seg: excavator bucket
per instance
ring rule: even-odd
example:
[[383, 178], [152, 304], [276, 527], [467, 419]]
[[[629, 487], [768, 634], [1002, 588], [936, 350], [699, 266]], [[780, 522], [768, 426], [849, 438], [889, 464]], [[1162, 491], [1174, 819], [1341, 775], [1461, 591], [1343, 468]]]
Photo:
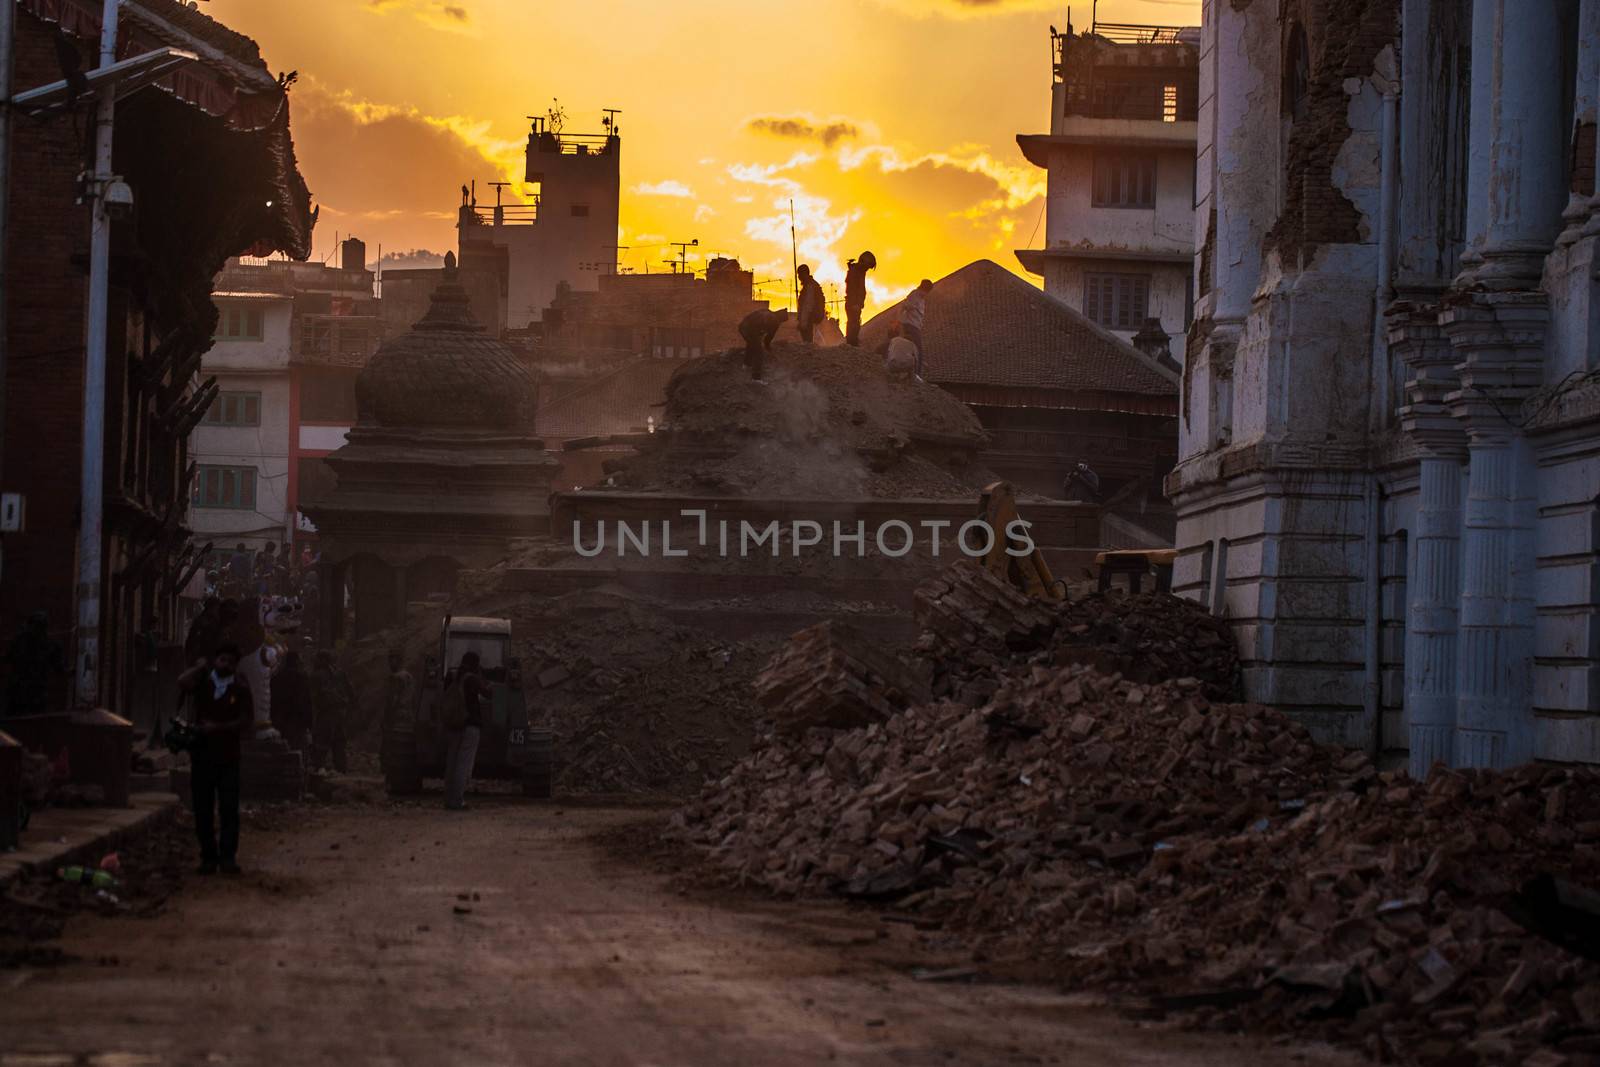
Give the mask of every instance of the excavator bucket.
[[1029, 543], [1009, 535], [1021, 518], [1016, 505], [1014, 490], [1008, 482], [997, 481], [984, 488], [979, 499], [979, 518], [985, 521], [994, 534], [989, 550], [981, 562], [985, 569], [1035, 598], [1046, 600], [1065, 600], [1067, 595], [1066, 583], [1055, 578], [1037, 547], [1021, 552]]

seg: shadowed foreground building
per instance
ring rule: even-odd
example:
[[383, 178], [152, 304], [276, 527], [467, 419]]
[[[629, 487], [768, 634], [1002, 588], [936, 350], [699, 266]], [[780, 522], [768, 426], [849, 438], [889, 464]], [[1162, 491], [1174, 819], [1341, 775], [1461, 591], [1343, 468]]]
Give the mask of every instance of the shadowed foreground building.
[[505, 557], [513, 539], [543, 533], [548, 527], [548, 492], [556, 464], [533, 433], [539, 386], [534, 376], [506, 344], [488, 335], [472, 315], [451, 254], [426, 316], [407, 333], [383, 343], [356, 381], [357, 420], [345, 445], [325, 458], [338, 480], [334, 491], [302, 507], [317, 528], [325, 565], [327, 631], [337, 640], [344, 621], [337, 608], [347, 587], [352, 591], [357, 639], [402, 620], [407, 601], [452, 589], [459, 568], [488, 566]]
[[1249, 697], [1295, 713], [1321, 736], [1371, 750], [1408, 751], [1411, 771], [1424, 774], [1435, 760], [1458, 766], [1502, 766], [1534, 759], [1600, 761], [1600, 278], [1600, 200], [1594, 196], [1596, 103], [1600, 98], [1600, 3], [1595, 0], [1210, 0], [1204, 5], [1196, 230], [1198, 299], [1185, 370], [1180, 462], [1167, 484], [1179, 511], [1177, 587], [1235, 620]]
[[[180, 591], [201, 561], [187, 522], [191, 490], [189, 435], [213, 403], [216, 385], [201, 378], [202, 361], [219, 329], [212, 280], [229, 256], [280, 250], [298, 259], [307, 256], [314, 217], [290, 137], [288, 93], [266, 66], [254, 41], [177, 0], [125, 0], [119, 16], [118, 61], [173, 47], [198, 56], [141, 87], [128, 83], [116, 105], [111, 168], [133, 191], [133, 212], [111, 222], [105, 406], [88, 414], [104, 426], [98, 703], [145, 722], [154, 709], [150, 684], [161, 650], [174, 651], [184, 632]], [[92, 146], [96, 96], [68, 91], [48, 105], [19, 105], [11, 122], [9, 203], [6, 222], [4, 444], [0, 489], [26, 497], [24, 529], [1, 534], [0, 633], [8, 640], [31, 611], [44, 611], [52, 637], [69, 649], [77, 610], [90, 212], [81, 202], [86, 140]], [[13, 90], [23, 93], [62, 81], [64, 55], [86, 71], [96, 67], [102, 6], [99, 0], [24, 0], [16, 4]], [[58, 710], [66, 697], [64, 677], [49, 703]]]

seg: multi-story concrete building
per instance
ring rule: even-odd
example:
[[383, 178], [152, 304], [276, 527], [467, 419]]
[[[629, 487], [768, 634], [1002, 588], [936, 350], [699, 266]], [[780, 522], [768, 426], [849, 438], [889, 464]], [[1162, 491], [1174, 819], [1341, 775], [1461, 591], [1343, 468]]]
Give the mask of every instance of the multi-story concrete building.
[[1233, 618], [1243, 651], [1248, 695], [1301, 716], [1323, 737], [1408, 756], [1416, 774], [1435, 763], [1493, 767], [1532, 759], [1600, 760], [1600, 199], [1595, 198], [1595, 121], [1600, 92], [1600, 0], [1206, 0], [1200, 58], [1200, 146], [1196, 217], [1198, 301], [1185, 372], [1179, 465], [1167, 482], [1179, 512], [1177, 588]]
[[321, 459], [341, 446], [356, 417], [354, 380], [383, 336], [371, 273], [365, 269], [363, 243], [352, 238], [342, 244], [340, 267], [283, 260], [232, 260], [216, 278], [219, 324], [214, 345], [204, 358], [203, 373], [216, 378], [218, 394], [192, 437], [191, 449], [198, 466], [190, 520], [198, 537], [215, 542], [219, 551], [243, 542], [250, 548], [314, 539], [316, 529], [298, 512], [301, 502], [333, 488], [334, 478]]
[[[464, 188], [458, 226], [458, 258], [476, 317], [496, 335], [526, 329], [530, 323], [539, 322], [563, 283], [574, 290], [595, 290], [599, 276], [615, 273], [620, 196], [620, 131], [608, 115], [603, 135], [573, 134], [550, 128], [546, 120], [535, 118], [527, 141], [525, 171], [527, 191], [520, 203], [504, 204], [498, 188], [495, 207], [478, 206], [475, 190]], [[498, 278], [499, 296], [492, 290]]]
[[[1044, 248], [1016, 252], [1025, 268], [1044, 279], [1044, 289], [1101, 326], [1130, 341], [1153, 318], [1168, 335], [1182, 339], [1191, 321], [1199, 29], [1096, 23], [1085, 33], [1051, 31], [1053, 81], [1050, 133], [1018, 135], [1017, 142], [1028, 160], [1048, 172]], [[1174, 346], [1182, 359], [1182, 340]]]

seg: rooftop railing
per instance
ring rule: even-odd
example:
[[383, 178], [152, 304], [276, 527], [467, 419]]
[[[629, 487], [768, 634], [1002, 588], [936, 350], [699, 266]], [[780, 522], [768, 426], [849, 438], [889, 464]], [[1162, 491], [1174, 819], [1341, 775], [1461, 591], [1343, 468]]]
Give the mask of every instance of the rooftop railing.
[[1186, 36], [1196, 36], [1196, 31], [1192, 27], [1113, 23], [1104, 23], [1095, 21], [1090, 32], [1116, 43], [1133, 44], [1172, 44], [1185, 43]]

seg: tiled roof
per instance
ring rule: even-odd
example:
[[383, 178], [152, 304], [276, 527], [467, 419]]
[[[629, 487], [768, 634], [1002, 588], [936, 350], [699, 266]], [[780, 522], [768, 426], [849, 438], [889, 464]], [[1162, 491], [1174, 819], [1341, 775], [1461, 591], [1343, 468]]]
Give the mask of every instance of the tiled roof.
[[601, 377], [558, 390], [537, 409], [535, 425], [537, 434], [549, 441], [645, 431], [647, 417], [653, 415], [660, 421], [665, 398], [665, 385], [673, 373], [687, 361], [678, 359], [635, 358]]
[[[1095, 324], [1075, 310], [989, 260], [978, 260], [937, 281], [928, 299], [923, 332], [927, 378], [934, 383], [1177, 397], [1177, 376], [1160, 368], [1136, 348]], [[862, 345], [872, 349], [884, 340], [897, 317], [898, 303], [862, 326]]]

